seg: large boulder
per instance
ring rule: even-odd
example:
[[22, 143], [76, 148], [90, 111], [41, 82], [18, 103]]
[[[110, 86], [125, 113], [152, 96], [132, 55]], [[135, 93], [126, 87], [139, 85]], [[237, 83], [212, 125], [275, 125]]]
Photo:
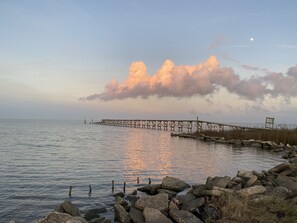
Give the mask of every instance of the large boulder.
[[184, 210], [172, 209], [171, 211], [170, 209], [169, 215], [173, 218], [175, 222], [180, 223], [202, 223], [202, 221], [193, 214], [189, 212]]
[[183, 204], [181, 208], [181, 209], [189, 212], [193, 212], [198, 208], [204, 205], [205, 204], [205, 200], [202, 196], [202, 198], [198, 198], [194, 200], [192, 200], [188, 202]]
[[130, 219], [129, 214], [124, 208], [124, 207], [119, 204], [115, 203], [114, 207], [115, 215], [115, 219], [120, 223], [130, 223]]
[[131, 207], [129, 214], [132, 221], [132, 222], [137, 223], [144, 223], [145, 221], [143, 215], [141, 211], [133, 207]]
[[290, 190], [295, 194], [297, 193], [297, 178], [295, 177], [291, 177], [280, 175], [275, 179], [275, 180], [278, 185], [286, 188]]
[[95, 218], [99, 218], [101, 216], [98, 214], [102, 213], [107, 212], [107, 209], [104, 207], [100, 208], [96, 208], [88, 210], [85, 214], [84, 218], [89, 221]]
[[156, 195], [158, 193], [158, 189], [161, 189], [162, 187], [162, 185], [160, 184], [149, 184], [147, 185], [136, 189], [139, 191], [144, 192], [145, 192], [151, 195]]
[[162, 189], [166, 189], [175, 191], [179, 192], [185, 189], [190, 187], [190, 185], [189, 185], [183, 181], [177, 178], [165, 176], [167, 177], [163, 178], [162, 183]]
[[274, 167], [267, 171], [270, 173], [280, 173], [285, 170], [289, 168], [290, 167], [290, 163], [286, 162], [282, 163]]
[[144, 210], [146, 207], [153, 208], [157, 209], [163, 212], [166, 212], [168, 209], [168, 194], [162, 193], [164, 194], [159, 194], [150, 196], [142, 197], [137, 200], [135, 204], [135, 207], [141, 210]]
[[143, 213], [145, 220], [146, 223], [174, 223], [171, 220], [164, 215], [157, 209], [146, 207], [143, 212]]
[[220, 197], [225, 193], [220, 190], [216, 190], [216, 189], [209, 190], [201, 188], [197, 188], [193, 190], [192, 193], [197, 196], [200, 197], [205, 196], [209, 196]]
[[235, 192], [240, 196], [245, 197], [250, 196], [256, 194], [260, 194], [265, 192], [266, 190], [267, 189], [263, 186], [261, 185], [258, 185], [250, 187], [242, 189], [241, 189]]
[[64, 201], [62, 204], [62, 208], [64, 209], [65, 213], [67, 213], [71, 215], [72, 216], [80, 216], [80, 212], [78, 208], [73, 204], [69, 201]]
[[213, 178], [208, 178], [208, 179], [206, 183], [206, 187], [207, 189], [211, 189], [215, 186], [224, 188], [228, 185], [231, 180], [231, 177], [227, 176], [223, 177], [219, 177], [217, 176]]
[[44, 218], [37, 221], [37, 223], [63, 223], [71, 219], [72, 217], [72, 216], [66, 213], [63, 213], [53, 212], [51, 213]]
[[191, 193], [187, 193], [189, 194], [182, 195], [178, 195], [175, 197], [179, 204], [185, 204], [191, 201], [196, 199], [196, 196]]

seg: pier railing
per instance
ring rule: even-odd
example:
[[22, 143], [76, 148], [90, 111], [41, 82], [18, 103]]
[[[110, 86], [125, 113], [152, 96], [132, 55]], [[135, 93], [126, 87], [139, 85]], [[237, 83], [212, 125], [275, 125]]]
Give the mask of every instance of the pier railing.
[[199, 120], [151, 120], [129, 119], [103, 119], [99, 122], [94, 122], [94, 124], [113, 126], [125, 127], [140, 128], [176, 131], [182, 132], [185, 131], [190, 132], [206, 130], [216, 131], [233, 130], [260, 130], [264, 128], [251, 127], [236, 125], [219, 123]]

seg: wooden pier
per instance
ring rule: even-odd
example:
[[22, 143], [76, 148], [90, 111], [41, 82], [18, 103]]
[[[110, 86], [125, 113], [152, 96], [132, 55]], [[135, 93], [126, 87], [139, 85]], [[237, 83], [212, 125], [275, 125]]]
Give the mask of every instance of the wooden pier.
[[250, 127], [235, 125], [218, 123], [206, 121], [198, 120], [145, 120], [115, 119], [103, 119], [99, 122], [94, 122], [94, 124], [113, 126], [125, 127], [140, 128], [174, 131], [185, 132], [183, 131], [190, 132], [206, 130], [216, 131], [235, 130], [258, 130], [263, 128]]

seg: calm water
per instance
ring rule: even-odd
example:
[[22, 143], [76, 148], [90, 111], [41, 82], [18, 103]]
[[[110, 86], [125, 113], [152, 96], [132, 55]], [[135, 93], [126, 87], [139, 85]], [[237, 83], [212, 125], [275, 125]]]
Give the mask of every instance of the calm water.
[[[72, 200], [82, 210], [99, 206], [106, 206], [108, 210], [112, 210], [111, 181], [116, 180], [115, 191], [121, 191], [123, 182], [127, 182], [128, 192], [133, 190], [136, 186], [136, 178], [140, 177], [140, 183], [147, 183], [150, 177], [154, 183], [159, 182], [164, 176], [169, 175], [178, 177], [189, 183], [203, 183], [208, 176], [223, 175], [235, 176], [239, 169], [262, 171], [282, 162], [280, 156], [261, 149], [249, 148], [236, 148], [219, 144], [209, 144], [190, 139], [171, 138], [169, 131], [163, 131], [129, 128], [89, 125], [85, 125], [80, 121], [48, 121], [26, 120], [0, 120], [0, 223], [12, 220], [18, 220], [22, 222], [32, 222], [36, 219], [42, 217], [55, 208], [57, 204], [67, 199], [69, 186], [73, 185]], [[88, 196], [88, 184], [92, 185], [92, 196]], [[108, 212], [106, 216], [112, 219], [112, 213]]]

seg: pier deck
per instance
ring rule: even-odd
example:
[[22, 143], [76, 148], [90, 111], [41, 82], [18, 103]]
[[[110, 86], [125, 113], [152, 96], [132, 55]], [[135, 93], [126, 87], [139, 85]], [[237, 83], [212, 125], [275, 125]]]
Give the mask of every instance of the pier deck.
[[164, 130], [177, 131], [181, 132], [185, 131], [189, 132], [207, 130], [215, 131], [234, 130], [262, 130], [263, 128], [254, 127], [250, 127], [235, 125], [219, 123], [199, 120], [156, 120], [124, 119], [103, 119], [99, 122], [94, 122], [94, 124], [113, 126], [125, 127], [142, 128], [151, 129]]

